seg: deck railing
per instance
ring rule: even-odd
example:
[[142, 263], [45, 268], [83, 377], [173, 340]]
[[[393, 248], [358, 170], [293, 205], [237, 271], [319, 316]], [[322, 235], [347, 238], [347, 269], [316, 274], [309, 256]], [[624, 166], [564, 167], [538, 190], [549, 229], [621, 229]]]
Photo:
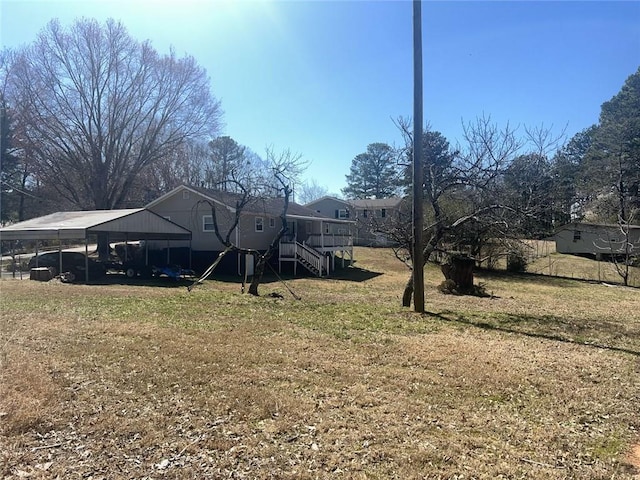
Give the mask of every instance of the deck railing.
[[353, 244], [353, 240], [352, 236], [344, 234], [312, 234], [305, 240], [305, 244], [315, 247], [351, 247]]
[[281, 242], [279, 248], [279, 253], [280, 257], [285, 258], [294, 258], [296, 254], [296, 243], [292, 242]]

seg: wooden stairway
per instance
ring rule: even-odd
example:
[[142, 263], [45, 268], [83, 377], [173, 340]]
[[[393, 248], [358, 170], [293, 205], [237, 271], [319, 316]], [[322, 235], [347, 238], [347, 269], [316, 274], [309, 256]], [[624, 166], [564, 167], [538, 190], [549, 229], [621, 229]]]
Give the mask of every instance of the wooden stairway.
[[295, 242], [295, 254], [297, 262], [316, 276], [321, 277], [328, 274], [328, 269], [325, 263], [325, 257], [318, 251], [308, 246]]

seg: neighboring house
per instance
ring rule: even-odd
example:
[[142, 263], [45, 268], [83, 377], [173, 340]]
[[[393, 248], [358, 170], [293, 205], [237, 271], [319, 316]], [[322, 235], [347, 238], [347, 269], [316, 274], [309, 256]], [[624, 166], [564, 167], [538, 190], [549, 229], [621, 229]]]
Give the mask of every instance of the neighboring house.
[[367, 199], [345, 200], [330, 196], [326, 196], [305, 205], [319, 214], [336, 219], [350, 219], [355, 220], [356, 230], [354, 236], [354, 244], [362, 246], [388, 246], [393, 243], [385, 233], [389, 225], [398, 220], [403, 199], [399, 197], [380, 199]]
[[[561, 253], [586, 256], [592, 256], [598, 258], [614, 255], [622, 255], [628, 253], [632, 255], [640, 255], [640, 225], [629, 225], [624, 232], [618, 224], [598, 224], [573, 222], [559, 228], [554, 236], [556, 244], [556, 252]], [[629, 250], [625, 250], [627, 242]]]
[[[197, 270], [203, 270], [211, 264], [224, 247], [215, 234], [212, 206], [215, 206], [215, 213], [220, 232], [224, 237], [233, 225], [237, 203], [242, 197], [238, 194], [188, 186], [180, 186], [147, 205], [146, 208], [187, 229], [192, 232], [191, 249], [186, 244], [182, 246], [183, 254], [190, 254], [191, 263]], [[288, 232], [282, 240], [275, 258], [281, 269], [283, 264], [292, 264], [295, 274], [299, 264], [319, 277], [327, 274], [334, 269], [336, 256], [340, 252], [343, 263], [346, 256], [353, 261], [353, 222], [347, 219], [336, 219], [325, 216], [291, 201], [288, 206], [287, 217]], [[232, 232], [230, 239], [237, 247], [266, 251], [281, 228], [281, 215], [284, 204], [284, 198], [259, 198], [251, 200], [242, 210], [239, 224]], [[243, 258], [237, 254], [229, 254], [239, 273], [244, 273], [245, 261], [249, 262], [247, 268], [251, 270], [251, 258]], [[227, 268], [232, 267], [225, 256]]]

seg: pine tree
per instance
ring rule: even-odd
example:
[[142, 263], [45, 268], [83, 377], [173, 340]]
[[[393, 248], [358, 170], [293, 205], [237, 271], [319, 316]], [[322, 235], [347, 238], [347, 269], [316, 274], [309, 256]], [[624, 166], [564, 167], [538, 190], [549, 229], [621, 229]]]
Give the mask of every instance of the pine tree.
[[347, 198], [357, 199], [378, 198], [385, 198], [393, 196], [398, 193], [400, 185], [399, 171], [396, 160], [396, 152], [388, 145], [381, 142], [368, 145], [366, 152], [357, 155], [352, 161], [350, 172], [346, 177], [347, 185], [342, 191]]

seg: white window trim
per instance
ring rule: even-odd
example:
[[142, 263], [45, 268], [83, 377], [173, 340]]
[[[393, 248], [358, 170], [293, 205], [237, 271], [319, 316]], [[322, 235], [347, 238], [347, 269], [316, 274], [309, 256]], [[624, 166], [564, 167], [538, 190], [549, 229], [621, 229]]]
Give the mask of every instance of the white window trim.
[[[214, 232], [215, 228], [213, 222], [213, 216], [211, 215], [203, 215], [202, 218], [202, 231], [205, 232]], [[206, 228], [207, 224], [211, 225], [211, 228]], [[206, 222], [208, 218], [209, 222]]]
[[348, 218], [347, 214], [347, 210], [345, 209], [338, 209], [338, 218], [341, 219], [346, 219]]
[[260, 233], [264, 231], [264, 218], [262, 217], [255, 217], [254, 221], [255, 231], [256, 232]]

